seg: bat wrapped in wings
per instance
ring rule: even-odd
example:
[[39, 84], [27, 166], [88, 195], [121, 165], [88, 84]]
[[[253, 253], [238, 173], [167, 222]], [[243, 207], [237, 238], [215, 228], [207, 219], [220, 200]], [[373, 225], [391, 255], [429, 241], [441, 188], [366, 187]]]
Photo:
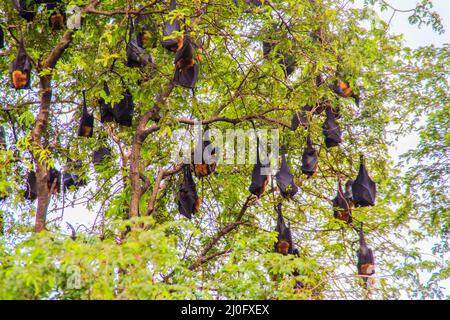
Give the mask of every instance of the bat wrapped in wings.
[[[180, 24], [177, 17], [171, 22], [172, 21], [167, 21], [164, 28], [163, 33], [164, 37], [168, 37], [170, 36], [175, 32], [179, 32], [180, 30]], [[178, 39], [175, 35], [173, 38], [169, 38], [161, 41], [162, 46], [166, 49], [170, 51], [175, 52], [179, 49], [179, 41]], [[171, 11], [176, 9], [176, 2], [175, 0], [171, 0], [169, 9], [171, 10]]]
[[183, 164], [183, 181], [180, 187], [178, 194], [178, 206], [180, 214], [190, 219], [192, 218], [193, 214], [197, 213], [200, 207], [200, 199], [197, 194], [196, 187], [195, 183], [192, 176], [189, 164]]
[[211, 143], [209, 135], [209, 126], [205, 126], [204, 140], [202, 137], [202, 131], [199, 132], [199, 138], [198, 143], [194, 152], [193, 161], [194, 159], [194, 172], [197, 177], [201, 178], [209, 175], [215, 171], [217, 162], [216, 155], [216, 149]]
[[10, 69], [10, 74], [12, 83], [12, 87], [17, 90], [22, 89], [29, 89], [30, 87], [31, 65], [31, 61], [25, 49], [23, 36], [21, 38], [19, 48], [16, 58], [12, 63]]
[[291, 172], [286, 159], [286, 155], [283, 153], [281, 156], [282, 160], [280, 169], [275, 176], [277, 185], [280, 190], [281, 195], [285, 198], [291, 198], [298, 192], [298, 188], [295, 183], [293, 174]]
[[309, 136], [307, 138], [307, 145], [304, 150], [302, 157], [302, 163], [301, 167], [302, 173], [306, 174], [309, 178], [313, 176], [314, 176], [317, 171], [318, 167], [318, 155], [316, 149], [313, 147], [312, 142]]
[[[106, 103], [106, 102], [101, 96], [98, 101], [99, 106], [100, 110], [100, 121], [101, 123], [112, 122], [114, 119], [114, 111], [112, 107], [111, 108], [111, 103]], [[105, 80], [104, 85], [104, 89], [103, 89], [106, 95], [109, 96], [110, 92], [107, 84]]]
[[126, 89], [124, 93], [121, 101], [113, 105], [114, 120], [119, 124], [123, 126], [128, 126], [128, 127], [132, 126], [132, 121], [134, 110], [134, 104], [132, 96], [129, 90], [130, 89]]
[[347, 223], [352, 223], [352, 219], [351, 210], [352, 203], [350, 199], [346, 197], [346, 193], [343, 191], [340, 179], [338, 179], [338, 186], [337, 193], [336, 197], [332, 200], [332, 203], [334, 211], [334, 217]]
[[34, 171], [30, 171], [27, 176], [26, 185], [26, 190], [24, 196], [26, 200], [34, 201], [37, 197], [37, 182], [36, 175]]
[[94, 122], [94, 118], [93, 114], [88, 112], [87, 108], [86, 103], [85, 91], [83, 89], [83, 105], [78, 132], [78, 136], [83, 137], [92, 137], [93, 133]]
[[269, 173], [270, 167], [269, 163], [263, 164], [260, 158], [260, 147], [259, 138], [257, 138], [257, 149], [256, 162], [254, 165], [252, 172], [252, 182], [248, 190], [259, 198], [264, 192], [269, 179]]
[[365, 239], [362, 226], [359, 232], [359, 242], [360, 246], [357, 252], [357, 260], [358, 258], [357, 264], [358, 274], [362, 276], [364, 281], [364, 285], [367, 286], [368, 277], [372, 276], [375, 272], [375, 261], [372, 249], [368, 247]]
[[366, 168], [364, 164], [364, 159], [362, 154], [360, 160], [360, 164], [359, 171], [357, 177], [352, 185], [352, 193], [354, 202], [356, 207], [374, 206], [376, 198], [376, 185], [374, 181], [370, 177]]
[[61, 184], [61, 174], [58, 170], [54, 168], [50, 168], [47, 173], [47, 186], [50, 194], [54, 194], [59, 193]]
[[326, 109], [326, 119], [323, 125], [323, 133], [325, 137], [325, 143], [327, 148], [329, 148], [337, 146], [342, 142], [342, 133], [338, 123], [336, 121], [336, 113], [332, 110], [331, 106]]
[[277, 241], [275, 245], [274, 251], [283, 255], [293, 254], [293, 250], [294, 250], [292, 241], [292, 237], [290, 228], [286, 224], [284, 218], [282, 214], [282, 206], [279, 202], [276, 208], [277, 214], [277, 220], [276, 231], [278, 234]]
[[198, 79], [199, 67], [194, 57], [194, 49], [191, 38], [187, 36], [180, 37], [181, 45], [176, 52], [175, 61], [175, 66], [174, 83], [184, 87], [192, 89], [195, 88], [196, 83]]

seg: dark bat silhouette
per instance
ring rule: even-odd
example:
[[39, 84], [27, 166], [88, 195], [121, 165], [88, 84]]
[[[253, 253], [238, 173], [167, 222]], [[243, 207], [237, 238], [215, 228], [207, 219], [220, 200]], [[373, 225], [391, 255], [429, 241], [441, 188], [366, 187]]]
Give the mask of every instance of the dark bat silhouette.
[[308, 117], [307, 119], [306, 113], [303, 109], [302, 111], [298, 111], [294, 113], [292, 118], [291, 121], [291, 128], [294, 132], [298, 127], [300, 125], [301, 125], [306, 129], [308, 128], [309, 124]]
[[28, 174], [26, 182], [26, 190], [24, 195], [25, 199], [33, 201], [37, 198], [37, 184], [36, 175], [34, 171], [32, 171], [28, 173]]
[[285, 198], [291, 198], [298, 192], [298, 188], [294, 181], [294, 177], [291, 172], [287, 162], [285, 154], [280, 155], [282, 158], [280, 170], [276, 174], [276, 182], [281, 194]]
[[36, 6], [36, 1], [30, 0], [12, 0], [13, 5], [16, 9], [21, 17], [30, 22], [33, 20], [36, 14], [35, 8]]
[[190, 165], [184, 163], [183, 168], [184, 175], [182, 184], [180, 187], [178, 195], [178, 206], [180, 214], [181, 214], [191, 220], [193, 214], [199, 211], [200, 204], [200, 200], [197, 195], [195, 182], [194, 181], [190, 169]]
[[376, 196], [376, 184], [371, 179], [368, 174], [367, 170], [364, 164], [364, 160], [362, 154], [360, 160], [360, 165], [358, 174], [352, 186], [353, 201], [357, 207], [372, 206], [375, 204]]
[[123, 126], [128, 126], [128, 127], [132, 126], [132, 121], [134, 110], [134, 104], [131, 93], [127, 88], [126, 90], [123, 94], [123, 96], [122, 100], [118, 103], [116, 103], [113, 107], [114, 118], [117, 123]]
[[83, 104], [82, 113], [79, 126], [78, 132], [78, 136], [83, 137], [92, 137], [93, 133], [94, 122], [94, 118], [93, 114], [89, 114], [87, 108], [86, 103], [85, 92], [83, 89]]
[[354, 99], [357, 106], [359, 107], [359, 104], [360, 100], [359, 95], [355, 94], [348, 82], [336, 80], [331, 87], [334, 93], [340, 96], [345, 98], [350, 97]]
[[[114, 120], [114, 112], [112, 106], [111, 108], [111, 103], [106, 103], [104, 99], [103, 98], [99, 98], [98, 102], [100, 109], [100, 122], [103, 123], [110, 122]], [[109, 96], [110, 92], [108, 86], [106, 82], [104, 82], [104, 90], [107, 96]]]
[[57, 170], [54, 168], [52, 168], [48, 170], [47, 175], [47, 186], [50, 194], [54, 194], [59, 193], [61, 184], [61, 173]]
[[312, 175], [313, 177], [317, 171], [318, 167], [318, 157], [316, 149], [312, 146], [312, 142], [309, 136], [307, 138], [307, 145], [304, 150], [302, 157], [302, 163], [301, 167], [302, 173], [307, 175], [309, 179]]
[[106, 157], [111, 157], [111, 152], [109, 148], [101, 147], [100, 148], [93, 152], [93, 165], [98, 164], [105, 160]]
[[264, 191], [269, 179], [269, 176], [263, 173], [264, 170], [269, 170], [270, 166], [269, 164], [262, 164], [260, 160], [260, 154], [259, 156], [260, 151], [259, 144], [259, 138], [257, 138], [257, 149], [256, 162], [253, 168], [252, 175], [252, 181], [250, 186], [249, 189], [250, 192], [255, 195], [259, 198]]
[[197, 81], [198, 77], [199, 68], [194, 57], [194, 51], [192, 41], [189, 36], [185, 36], [181, 38], [182, 44], [176, 52], [175, 61], [175, 67], [174, 81], [175, 83], [187, 88], [193, 89]]
[[1, 126], [0, 129], [0, 149], [5, 150], [7, 145], [6, 142], [6, 138], [5, 131], [3, 126]]
[[65, 28], [66, 15], [64, 6], [55, 2], [51, 2], [46, 4], [46, 10], [48, 11], [52, 11], [49, 18], [49, 25], [53, 31], [61, 30]]
[[201, 163], [196, 163], [197, 159], [193, 158], [194, 162], [194, 172], [197, 177], [201, 178], [209, 175], [215, 171], [216, 167], [216, 159], [215, 157], [216, 153], [216, 149], [212, 145], [209, 136], [209, 128], [207, 125], [205, 128], [205, 137], [206, 138], [202, 139], [201, 131], [199, 138], [197, 146], [194, 152], [201, 155]]
[[284, 255], [293, 254], [293, 250], [292, 237], [290, 229], [286, 225], [282, 214], [281, 203], [278, 203], [276, 208], [277, 214], [277, 219], [276, 232], [278, 232], [277, 241], [275, 244], [275, 253], [279, 253]]
[[2, 27], [0, 25], [0, 49], [3, 49], [5, 46], [5, 37], [4, 32]]
[[358, 261], [357, 264], [358, 274], [364, 276], [363, 278], [365, 286], [367, 286], [367, 280], [368, 280], [367, 276], [372, 276], [375, 272], [375, 262], [372, 249], [368, 248], [365, 239], [362, 226], [359, 232], [359, 238], [360, 236], [359, 242], [360, 246], [357, 252], [357, 257]]
[[75, 173], [73, 173], [73, 171], [81, 169], [82, 165], [82, 161], [80, 160], [73, 161], [69, 159], [67, 162], [66, 167], [66, 171], [67, 172], [63, 173], [62, 179], [63, 185], [64, 190], [68, 190], [71, 186], [79, 187], [80, 186], [86, 185], [86, 181], [80, 179], [80, 177]]
[[132, 67], [143, 68], [152, 64], [153, 59], [152, 58], [140, 44], [139, 46], [138, 36], [134, 36], [134, 27], [132, 22], [131, 25], [129, 35], [129, 40], [126, 47], [127, 65], [128, 67]]
[[[172, 21], [174, 22], [167, 21], [165, 27], [163, 31], [163, 36], [168, 36], [172, 35], [175, 31], [179, 32], [180, 30], [180, 25], [177, 17]], [[179, 42], [177, 37], [169, 39], [166, 40], [162, 40], [161, 43], [163, 47], [170, 51], [175, 52], [179, 49]], [[170, 6], [169, 8], [171, 11], [175, 9], [176, 9], [176, 2], [175, 0], [171, 0]]]
[[350, 200], [345, 197], [345, 193], [342, 189], [342, 187], [340, 179], [338, 179], [338, 186], [337, 193], [336, 197], [332, 200], [332, 203], [334, 211], [334, 217], [347, 223], [352, 223], [351, 206], [352, 205]]
[[12, 63], [10, 68], [10, 72], [12, 84], [12, 87], [17, 90], [22, 89], [26, 89], [30, 88], [31, 63], [31, 62], [25, 50], [23, 36], [20, 41], [19, 49], [16, 58]]
[[334, 113], [330, 107], [326, 109], [326, 119], [322, 127], [323, 127], [323, 133], [325, 137], [325, 143], [327, 148], [329, 148], [337, 146], [342, 142], [342, 135], [341, 130], [338, 123], [336, 122], [336, 118], [335, 111]]

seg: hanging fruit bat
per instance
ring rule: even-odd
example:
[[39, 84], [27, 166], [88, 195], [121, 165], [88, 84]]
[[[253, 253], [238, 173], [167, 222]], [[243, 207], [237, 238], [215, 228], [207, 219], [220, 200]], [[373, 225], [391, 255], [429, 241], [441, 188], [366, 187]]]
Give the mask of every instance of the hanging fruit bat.
[[282, 157], [281, 166], [279, 171], [276, 175], [276, 182], [281, 194], [283, 198], [291, 198], [298, 192], [298, 188], [294, 182], [294, 178], [287, 163], [286, 157], [284, 153], [280, 156]]
[[334, 216], [335, 218], [343, 221], [349, 224], [352, 223], [351, 206], [352, 204], [350, 200], [345, 197], [345, 193], [343, 192], [341, 182], [339, 178], [338, 179], [338, 186], [337, 193], [336, 197], [332, 200], [332, 203], [334, 211]]
[[182, 185], [180, 187], [178, 195], [178, 206], [180, 214], [181, 214], [191, 220], [193, 214], [198, 212], [201, 203], [196, 191], [196, 186], [191, 173], [190, 166], [191, 165], [185, 164], [183, 166], [183, 172], [184, 176]]
[[53, 31], [62, 30], [63, 28], [64, 30], [66, 17], [64, 7], [61, 5], [57, 5], [57, 3], [56, 2], [46, 3], [46, 9], [51, 12], [51, 14], [49, 18], [49, 25]]
[[61, 173], [57, 170], [54, 168], [52, 168], [48, 170], [47, 175], [47, 183], [48, 189], [50, 194], [54, 194], [59, 193], [61, 182]]
[[119, 124], [124, 126], [128, 126], [128, 127], [132, 126], [132, 121], [134, 110], [134, 104], [131, 93], [130, 93], [129, 89], [126, 89], [126, 90], [121, 101], [120, 102], [115, 104], [113, 108], [114, 116], [115, 121]]
[[[194, 164], [194, 172], [197, 177], [201, 178], [209, 175], [215, 171], [216, 167], [216, 148], [213, 147], [210, 141], [209, 134], [209, 126], [206, 125], [205, 130], [205, 137], [206, 138], [202, 139], [202, 131], [199, 132], [199, 138], [197, 146], [194, 152], [194, 158], [193, 156]], [[195, 154], [200, 155], [200, 156], [195, 157]]]
[[334, 93], [340, 96], [345, 98], [350, 97], [354, 99], [357, 106], [359, 107], [359, 103], [360, 99], [358, 95], [356, 95], [350, 86], [348, 82], [347, 82], [336, 80], [332, 86], [333, 87], [331, 87]]
[[341, 134], [342, 136], [341, 130], [338, 123], [336, 122], [336, 118], [335, 114], [329, 106], [326, 110], [326, 119], [322, 127], [323, 127], [323, 133], [325, 137], [325, 143], [327, 148], [332, 148], [330, 147], [338, 146], [342, 141], [342, 139]]
[[306, 113], [303, 109], [302, 111], [298, 111], [293, 114], [291, 121], [291, 130], [295, 131], [298, 127], [300, 124], [306, 129], [308, 128], [309, 124], [308, 117], [307, 119]]
[[3, 49], [5, 46], [5, 38], [3, 29], [0, 25], [0, 49]]
[[260, 149], [259, 138], [257, 138], [257, 149], [256, 162], [253, 168], [252, 175], [252, 181], [248, 191], [255, 195], [259, 198], [264, 192], [269, 179], [268, 175], [262, 172], [270, 169], [270, 163], [262, 164], [260, 160]]
[[197, 81], [198, 76], [199, 68], [194, 57], [194, 51], [193, 47], [192, 42], [189, 36], [185, 36], [180, 38], [179, 37], [180, 43], [179, 48], [176, 52], [175, 61], [175, 68], [174, 81], [175, 83], [187, 88], [193, 89]]
[[34, 201], [37, 197], [37, 184], [36, 175], [34, 171], [30, 171], [28, 174], [26, 184], [26, 190], [24, 196], [26, 200], [29, 200]]
[[87, 108], [86, 103], [85, 92], [83, 89], [83, 107], [78, 132], [78, 136], [81, 137], [92, 137], [93, 133], [94, 122], [94, 118], [93, 114], [89, 114]]
[[12, 84], [12, 87], [17, 90], [22, 89], [26, 89], [30, 88], [31, 62], [25, 50], [23, 37], [21, 37], [19, 49], [16, 58], [12, 63], [10, 68], [10, 72]]
[[100, 148], [93, 152], [93, 165], [98, 164], [104, 161], [106, 157], [111, 157], [111, 152], [109, 148], [101, 147]]
[[367, 282], [368, 278], [367, 276], [372, 276], [375, 272], [375, 262], [373, 254], [372, 249], [368, 248], [365, 239], [362, 226], [359, 232], [359, 238], [360, 236], [359, 242], [360, 246], [357, 252], [357, 257], [358, 261], [357, 264], [358, 274], [364, 276], [363, 278], [365, 286], [367, 286]]
[[77, 170], [81, 169], [82, 165], [82, 161], [80, 160], [75, 161], [75, 162], [69, 159], [66, 165], [66, 172], [64, 173], [62, 178], [63, 182], [63, 186], [64, 190], [68, 190], [71, 186], [79, 187], [80, 186], [86, 185], [86, 181], [80, 179], [78, 175], [74, 173], [71, 173], [72, 170]]
[[[166, 23], [163, 33], [164, 36], [167, 37], [173, 34], [173, 32], [179, 32], [180, 30], [180, 24], [177, 17], [172, 22], [168, 21]], [[175, 52], [179, 49], [179, 39], [175, 37], [170, 39], [164, 40], [161, 41], [162, 46], [166, 49], [170, 51]], [[169, 9], [171, 10], [171, 11], [176, 9], [176, 2], [175, 0], [171, 0]]]
[[281, 207], [281, 203], [278, 203], [276, 209], [278, 217], [277, 218], [276, 232], [278, 232], [277, 241], [275, 245], [275, 252], [284, 255], [293, 254], [293, 250], [292, 237], [290, 229], [286, 226], [282, 212]]
[[13, 5], [16, 9], [21, 17], [30, 22], [33, 20], [36, 14], [35, 8], [36, 4], [35, 1], [31, 0], [12, 0]]
[[367, 170], [364, 164], [363, 154], [360, 158], [360, 164], [359, 171], [357, 177], [353, 183], [352, 188], [353, 201], [354, 201], [356, 207], [374, 206], [376, 197], [376, 184], [371, 179], [368, 174]]
[[[106, 103], [104, 99], [103, 98], [99, 98], [98, 102], [100, 109], [100, 122], [103, 123], [110, 122], [114, 120], [114, 112], [112, 106], [111, 108], [111, 103]], [[108, 97], [110, 94], [110, 92], [107, 84], [105, 80], [104, 85], [104, 91]]]
[[129, 35], [129, 40], [126, 47], [127, 63], [127, 67], [133, 67], [144, 68], [144, 67], [152, 64], [153, 60], [150, 54], [149, 55], [143, 47], [139, 45], [137, 36], [134, 36], [134, 26], [131, 21], [131, 25]]
[[314, 176], [318, 169], [318, 155], [316, 149], [313, 147], [312, 142], [309, 136], [307, 138], [307, 145], [304, 150], [302, 157], [302, 164], [301, 169], [303, 174], [307, 174], [308, 178]]
[[150, 54], [148, 54], [144, 48], [140, 46], [139, 45], [136, 38], [134, 38], [128, 42], [126, 50], [127, 58], [127, 66], [130, 67], [134, 67], [143, 68], [146, 66], [151, 65], [153, 60]]
[[6, 148], [6, 142], [5, 131], [3, 126], [1, 126], [0, 129], [0, 149], [5, 150]]

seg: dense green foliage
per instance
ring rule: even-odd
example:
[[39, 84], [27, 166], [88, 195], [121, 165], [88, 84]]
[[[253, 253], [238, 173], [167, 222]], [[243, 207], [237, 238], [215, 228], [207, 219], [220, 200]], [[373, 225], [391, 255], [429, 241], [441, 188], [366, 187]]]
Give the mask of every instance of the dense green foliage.
[[[450, 225], [449, 94], [450, 46], [406, 49], [400, 36], [389, 34], [388, 24], [377, 16], [375, 7], [393, 10], [383, 1], [368, 0], [358, 10], [352, 1], [312, 0], [273, 0], [257, 6], [231, 0], [178, 0], [176, 10], [169, 12], [169, 1], [80, 0], [63, 2], [79, 5], [84, 10], [81, 30], [52, 31], [48, 25], [49, 14], [41, 4], [32, 23], [21, 18], [9, 0], [0, 0], [0, 24], [5, 31], [6, 47], [0, 51], [0, 124], [6, 129], [7, 149], [0, 149], [0, 196], [8, 196], [0, 204], [2, 235], [0, 242], [0, 298], [7, 299], [257, 299], [393, 299], [403, 297], [444, 298], [440, 282], [450, 275], [448, 232]], [[280, 139], [288, 151], [288, 160], [300, 192], [290, 201], [282, 199], [272, 182], [260, 199], [248, 198], [252, 165], [218, 165], [216, 172], [202, 180], [195, 178], [202, 207], [191, 221], [180, 215], [175, 201], [182, 177], [169, 157], [176, 143], [169, 138], [176, 128], [194, 129], [179, 119], [213, 120], [209, 126], [220, 130], [253, 128], [245, 116], [250, 116], [258, 128], [280, 129]], [[366, 290], [356, 275], [357, 232], [334, 217], [331, 202], [336, 193], [337, 177], [356, 178], [361, 152], [378, 190], [376, 206], [353, 209], [354, 224], [364, 223], [367, 241], [376, 254], [375, 285]], [[51, 200], [46, 211], [46, 230], [34, 234], [37, 203], [23, 199], [27, 173], [38, 165], [44, 170], [50, 166], [63, 170], [68, 158], [84, 161], [77, 174], [88, 182], [87, 186], [54, 195], [43, 195]], [[309, 133], [319, 152], [319, 172], [308, 180], [299, 167], [308, 132], [302, 128], [292, 132], [289, 127], [293, 112], [326, 98], [340, 108], [343, 142], [336, 148], [325, 148], [322, 132], [323, 114], [312, 116]], [[183, 29], [202, 46], [199, 78], [194, 93], [177, 85], [167, 93], [174, 72], [174, 54], [160, 46], [165, 21], [178, 17]], [[129, 29], [128, 4], [131, 12], [148, 13], [146, 22], [154, 28], [146, 51], [152, 55], [154, 66], [142, 69], [126, 67], [125, 49]], [[139, 198], [139, 217], [128, 218], [133, 190], [130, 165], [139, 121], [159, 103], [159, 121], [146, 121], [143, 128], [154, 128], [142, 144], [137, 167], [147, 184]], [[99, 121], [98, 98], [119, 102], [125, 84], [130, 89], [136, 106], [132, 128]], [[8, 67], [16, 56], [21, 32], [33, 63], [32, 90], [12, 90]], [[273, 207], [283, 200], [283, 213], [290, 223], [300, 258], [273, 253], [276, 213]], [[78, 228], [75, 241], [68, 237], [64, 220], [64, 207], [87, 208], [97, 218], [92, 226]], [[351, 99], [338, 97], [325, 85], [316, 87], [316, 76], [321, 73], [328, 75], [327, 85], [335, 80], [338, 66], [342, 76], [362, 96], [359, 108]], [[419, 131], [419, 146], [403, 157], [402, 167], [395, 166], [387, 151], [398, 136]], [[421, 1], [411, 13], [410, 23], [429, 24], [438, 32], [443, 32], [438, 16], [432, 12], [431, 1]], [[96, 119], [93, 138], [77, 137], [82, 103], [82, 90], [86, 90], [87, 104]], [[43, 68], [45, 60], [69, 32], [72, 39], [53, 68]], [[111, 148], [113, 157], [94, 169], [91, 152], [101, 144]], [[287, 78], [276, 54], [278, 49], [296, 58], [296, 71]], [[146, 215], [160, 168], [177, 171], [164, 177], [150, 216]], [[46, 113], [42, 82], [51, 75], [52, 98]], [[268, 57], [263, 57], [262, 40], [275, 39], [276, 47]], [[305, 288], [294, 293], [294, 277], [286, 276], [296, 269]], [[42, 132], [35, 138], [39, 115], [49, 115]], [[419, 248], [424, 242], [433, 244], [432, 256], [423, 253]], [[108, 81], [111, 98], [103, 90], [103, 81]], [[321, 39], [313, 34], [320, 29]]]

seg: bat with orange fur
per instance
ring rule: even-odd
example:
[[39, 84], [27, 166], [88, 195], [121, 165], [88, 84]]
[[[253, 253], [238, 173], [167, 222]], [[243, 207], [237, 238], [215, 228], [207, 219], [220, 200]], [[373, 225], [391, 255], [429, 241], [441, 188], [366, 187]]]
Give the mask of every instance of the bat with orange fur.
[[10, 69], [11, 79], [12, 83], [12, 87], [17, 90], [22, 89], [28, 89], [30, 86], [31, 62], [25, 50], [23, 36], [20, 41], [19, 49], [16, 58], [12, 63]]

